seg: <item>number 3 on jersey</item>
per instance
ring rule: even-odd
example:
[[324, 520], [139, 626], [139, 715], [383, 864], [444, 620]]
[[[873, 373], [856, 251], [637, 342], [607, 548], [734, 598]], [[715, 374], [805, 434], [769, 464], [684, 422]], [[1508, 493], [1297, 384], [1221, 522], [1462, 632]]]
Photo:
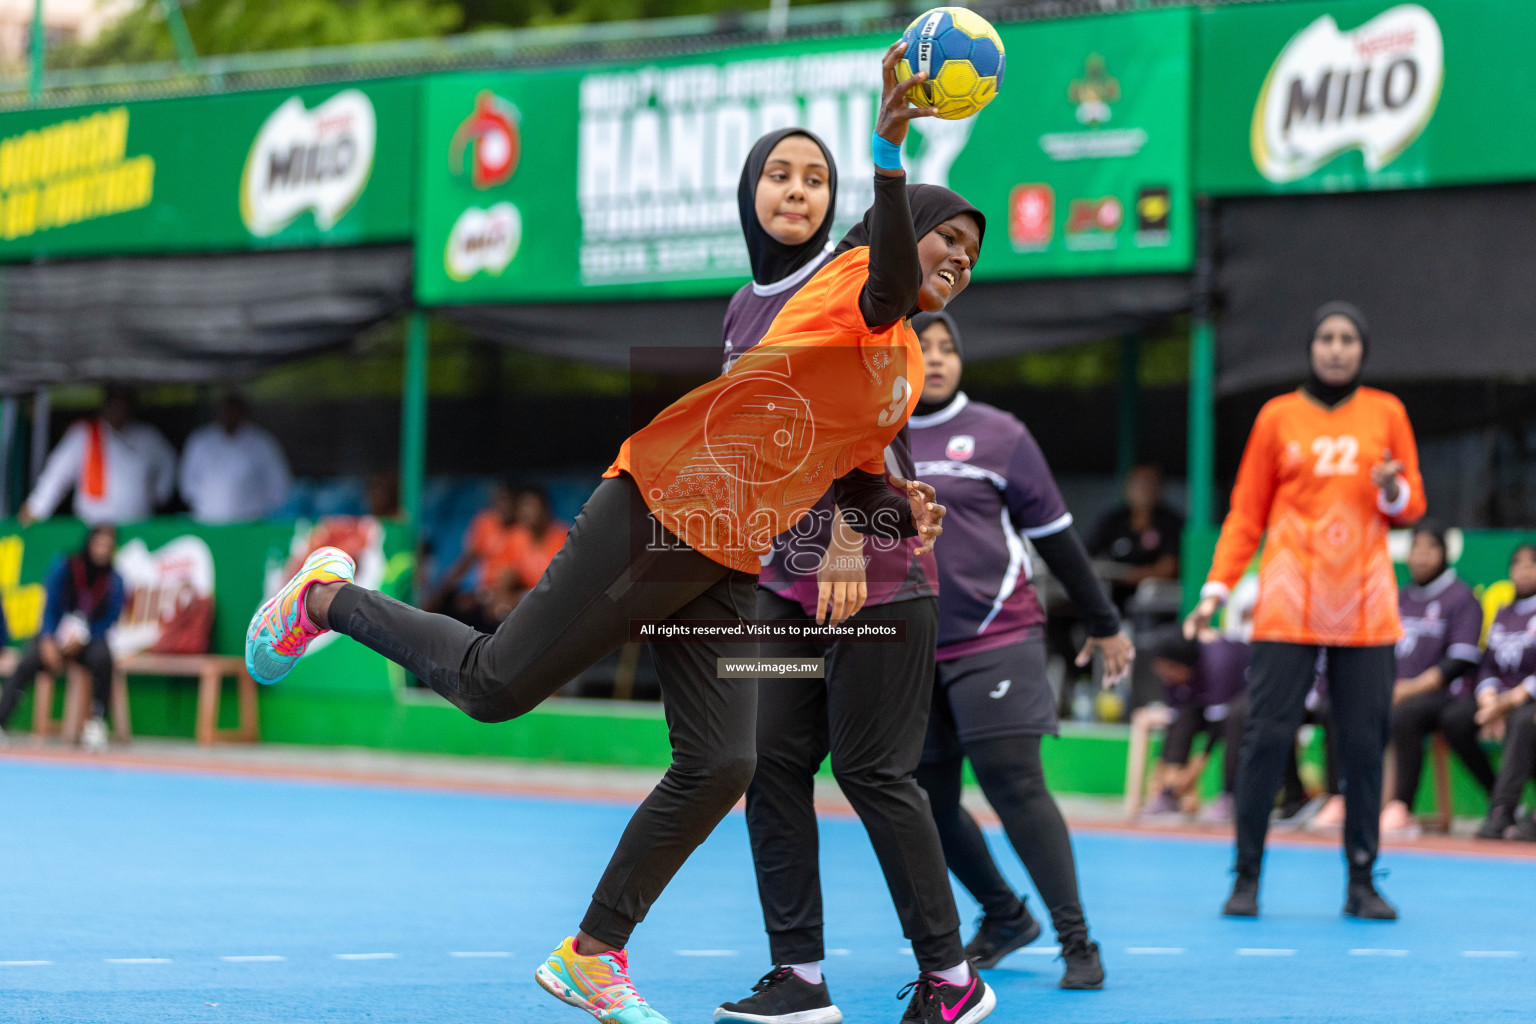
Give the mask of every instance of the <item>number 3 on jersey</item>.
[[897, 376], [893, 382], [891, 403], [877, 416], [877, 424], [881, 427], [888, 427], [898, 424], [902, 419], [905, 413], [905, 409], [911, 394], [911, 385], [905, 377]]
[[1358, 473], [1357, 457], [1359, 450], [1359, 441], [1352, 435], [1341, 435], [1336, 437], [1320, 436], [1312, 441], [1312, 451], [1317, 457], [1314, 467], [1314, 475], [1322, 477], [1330, 476], [1353, 475]]

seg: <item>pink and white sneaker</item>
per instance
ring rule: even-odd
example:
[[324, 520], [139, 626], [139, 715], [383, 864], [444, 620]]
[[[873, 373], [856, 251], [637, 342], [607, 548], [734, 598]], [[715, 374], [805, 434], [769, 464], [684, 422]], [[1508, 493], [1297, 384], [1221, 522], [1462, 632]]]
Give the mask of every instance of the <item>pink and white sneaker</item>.
[[996, 996], [973, 968], [969, 982], [960, 985], [952, 984], [931, 973], [922, 973], [916, 981], [902, 989], [897, 998], [904, 998], [911, 992], [911, 999], [901, 1020], [902, 1024], [974, 1024], [988, 1017], [996, 1005]]
[[314, 625], [305, 611], [305, 598], [309, 587], [318, 583], [353, 582], [355, 570], [353, 558], [336, 547], [321, 547], [311, 554], [288, 583], [258, 609], [248, 628], [245, 655], [247, 669], [255, 680], [264, 684], [273, 684], [285, 677], [304, 652], [311, 640], [327, 631]]

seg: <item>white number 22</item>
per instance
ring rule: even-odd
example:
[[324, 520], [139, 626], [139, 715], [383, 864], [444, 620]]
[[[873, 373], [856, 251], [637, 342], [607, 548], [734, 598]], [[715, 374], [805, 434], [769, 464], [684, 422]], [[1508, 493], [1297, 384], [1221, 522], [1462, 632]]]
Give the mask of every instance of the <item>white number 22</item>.
[[902, 418], [911, 393], [911, 385], [905, 377], [897, 376], [893, 382], [892, 391], [892, 398], [887, 408], [882, 411], [877, 418], [877, 424], [882, 427], [887, 427], [897, 424]]
[[1341, 435], [1337, 437], [1318, 436], [1312, 443], [1312, 451], [1318, 457], [1313, 470], [1316, 476], [1354, 475], [1358, 473], [1357, 457], [1359, 450], [1359, 441], [1352, 435]]

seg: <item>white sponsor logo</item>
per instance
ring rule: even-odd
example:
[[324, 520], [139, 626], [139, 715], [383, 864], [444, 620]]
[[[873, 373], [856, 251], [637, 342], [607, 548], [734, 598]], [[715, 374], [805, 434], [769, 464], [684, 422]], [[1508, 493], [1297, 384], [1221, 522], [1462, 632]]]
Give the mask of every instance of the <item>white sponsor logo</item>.
[[519, 209], [510, 202], [500, 202], [486, 209], [471, 206], [461, 214], [450, 231], [444, 257], [445, 270], [453, 280], [463, 281], [482, 271], [496, 277], [508, 266], [517, 253], [521, 241], [522, 223]]
[[[838, 238], [868, 209], [874, 195], [870, 140], [880, 90], [879, 51], [851, 50], [816, 54], [700, 63], [590, 74], [581, 78], [577, 189], [581, 219], [580, 270], [584, 284], [662, 280], [679, 277], [739, 277], [750, 270], [739, 223], [737, 188], [743, 164], [755, 140], [772, 129], [805, 127], [824, 141], [839, 169], [840, 185], [831, 237]], [[975, 119], [951, 122], [913, 121], [903, 157], [912, 181], [944, 185], [973, 128]]]
[[1330, 15], [1319, 17], [1287, 43], [1271, 69], [1258, 98], [1251, 125], [1251, 148], [1257, 170], [1272, 182], [1288, 182], [1303, 178], [1347, 150], [1360, 149], [1367, 171], [1377, 172], [1397, 158], [1421, 133], [1436, 109], [1444, 77], [1443, 41], [1438, 24], [1428, 10], [1416, 4], [1400, 4], [1351, 31], [1343, 33]]
[[1011, 679], [1005, 679], [999, 683], [995, 689], [989, 692], [989, 696], [994, 699], [1000, 699], [1006, 695], [1011, 686]]
[[323, 231], [332, 228], [358, 199], [368, 181], [374, 161], [376, 142], [376, 118], [372, 103], [363, 92], [349, 88], [309, 111], [298, 96], [287, 99], [263, 123], [249, 152], [242, 176], [240, 201], [242, 218], [250, 233], [263, 238], [280, 232], [306, 210], [313, 211], [316, 226]]

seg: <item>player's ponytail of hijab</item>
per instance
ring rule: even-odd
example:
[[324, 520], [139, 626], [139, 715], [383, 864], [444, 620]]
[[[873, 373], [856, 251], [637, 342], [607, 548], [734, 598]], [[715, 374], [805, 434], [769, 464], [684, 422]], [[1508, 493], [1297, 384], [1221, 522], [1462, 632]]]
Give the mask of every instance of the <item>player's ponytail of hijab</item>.
[[[768, 133], [758, 140], [750, 152], [744, 165], [738, 188], [738, 207], [754, 280], [759, 285], [772, 285], [789, 277], [826, 251], [835, 214], [837, 190], [837, 168], [832, 155], [825, 143], [812, 132], [799, 128], [787, 128]], [[798, 245], [787, 245], [773, 238], [762, 225], [756, 212], [756, 190], [771, 152], [783, 139], [796, 135], [805, 136], [822, 150], [828, 169], [829, 200], [822, 222], [809, 239]]]

